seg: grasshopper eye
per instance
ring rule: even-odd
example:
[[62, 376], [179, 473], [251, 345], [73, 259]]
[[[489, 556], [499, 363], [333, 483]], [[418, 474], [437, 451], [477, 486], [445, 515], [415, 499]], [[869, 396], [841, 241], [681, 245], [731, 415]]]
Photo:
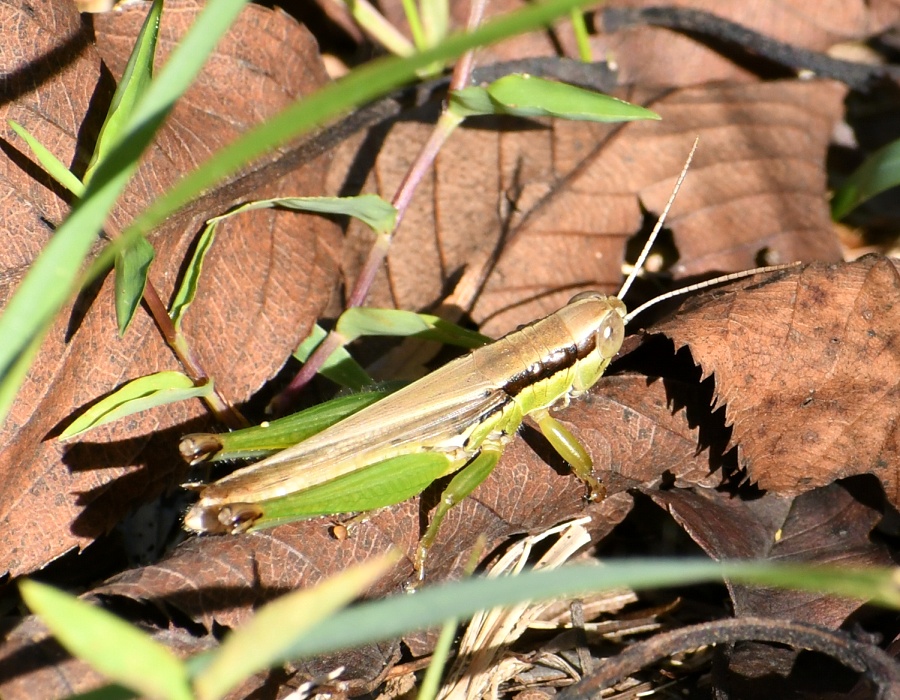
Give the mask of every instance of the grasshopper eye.
[[617, 312], [613, 311], [606, 314], [599, 325], [597, 331], [597, 349], [601, 357], [610, 359], [616, 355], [621, 347], [624, 339], [624, 322]]

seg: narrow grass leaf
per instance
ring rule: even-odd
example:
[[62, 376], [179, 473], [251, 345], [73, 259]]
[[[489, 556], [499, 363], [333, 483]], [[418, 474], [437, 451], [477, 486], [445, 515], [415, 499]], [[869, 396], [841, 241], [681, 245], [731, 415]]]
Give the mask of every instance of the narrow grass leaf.
[[435, 700], [440, 690], [440, 683], [444, 675], [452, 647], [457, 633], [458, 619], [452, 618], [445, 621], [431, 656], [431, 660], [418, 690], [417, 700]]
[[414, 596], [395, 596], [342, 611], [297, 640], [289, 658], [301, 658], [402, 635], [410, 631], [437, 625], [451, 617], [467, 618], [478, 610], [524, 602], [583, 596], [588, 593], [621, 587], [648, 589], [727, 579], [755, 585], [787, 587], [823, 592], [869, 600], [900, 609], [900, 578], [896, 569], [875, 568], [856, 570], [803, 566], [786, 566], [763, 562], [718, 562], [677, 559], [641, 561], [607, 562], [602, 566], [569, 565], [552, 571], [531, 571], [517, 576], [491, 579], [473, 579], [419, 590]]
[[146, 92], [152, 80], [160, 20], [163, 4], [162, 0], [154, 0], [149, 10], [135, 43], [123, 74], [118, 84], [102, 127], [84, 178], [85, 183], [89, 182], [92, 175], [98, 164], [109, 154], [124, 132], [139, 100]]
[[136, 241], [134, 245], [127, 248], [115, 257], [115, 305], [119, 335], [124, 336], [141, 302], [148, 279], [149, 268], [155, 256], [155, 252], [152, 246], [146, 238], [140, 237]]
[[192, 258], [186, 269], [184, 276], [171, 304], [169, 315], [177, 332], [181, 332], [181, 324], [186, 313], [195, 298], [199, 286], [199, 282], [206, 256], [211, 249], [216, 236], [218, 222], [222, 217], [217, 217], [209, 221], [198, 239]]
[[423, 0], [420, 4], [420, 9], [423, 28], [428, 46], [435, 46], [446, 37], [449, 31], [450, 21], [450, 13], [448, 0]]
[[23, 600], [34, 613], [38, 615], [65, 648], [111, 680], [146, 697], [170, 700], [191, 700], [192, 696], [185, 666], [171, 651], [140, 630], [106, 611], [49, 586], [26, 580], [18, 584]]
[[386, 235], [393, 230], [396, 220], [397, 210], [388, 202], [375, 194], [366, 194], [358, 196], [340, 197], [284, 197], [252, 202], [240, 206], [227, 213], [209, 221], [219, 221], [239, 213], [252, 210], [277, 207], [309, 212], [333, 215], [343, 215], [357, 218], [378, 233]]
[[293, 592], [263, 607], [248, 624], [236, 630], [227, 636], [211, 662], [193, 681], [199, 700], [218, 700], [239, 682], [257, 672], [279, 663], [295, 637], [301, 635], [359, 596], [398, 561], [397, 554], [389, 554], [352, 568], [328, 579], [314, 588]]
[[56, 181], [77, 197], [81, 197], [85, 189], [84, 184], [60, 161], [56, 157], [22, 126], [13, 120], [7, 120], [8, 125], [23, 139], [34, 154], [42, 168]]
[[[89, 182], [97, 166], [111, 151], [122, 135], [138, 101], [146, 92], [152, 79], [160, 19], [163, 4], [162, 0], [154, 0], [138, 36], [122, 77], [117, 86], [85, 175], [85, 183]], [[119, 334], [124, 336], [139, 306], [147, 282], [150, 265], [154, 257], [154, 250], [145, 237], [139, 237], [134, 244], [118, 254], [115, 261], [115, 304]]]
[[383, 336], [414, 337], [470, 349], [480, 347], [492, 342], [490, 338], [435, 316], [403, 310], [360, 307], [353, 307], [345, 311], [337, 321], [336, 330], [349, 342], [363, 336]]
[[647, 109], [613, 97], [565, 83], [531, 76], [526, 74], [516, 74], [503, 77], [485, 87], [472, 87], [453, 92], [450, 97], [451, 109], [460, 116], [469, 116], [487, 114], [501, 114], [524, 117], [553, 117], [571, 120], [603, 122], [618, 122], [648, 119], [660, 119], [659, 115]]
[[138, 378], [127, 383], [92, 406], [68, 426], [58, 439], [63, 440], [72, 438], [100, 425], [155, 407], [193, 398], [209, 396], [213, 390], [212, 382], [196, 387], [192, 380], [181, 372], [166, 371]]
[[835, 192], [831, 205], [833, 220], [840, 220], [861, 204], [876, 195], [900, 184], [900, 139], [874, 152]]

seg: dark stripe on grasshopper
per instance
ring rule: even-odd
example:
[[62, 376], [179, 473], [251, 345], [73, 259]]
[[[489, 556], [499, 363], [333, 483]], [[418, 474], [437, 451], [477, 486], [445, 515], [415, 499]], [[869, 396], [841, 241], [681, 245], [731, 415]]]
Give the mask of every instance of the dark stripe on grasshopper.
[[535, 362], [522, 371], [509, 378], [502, 386], [503, 390], [513, 398], [525, 389], [564, 370], [569, 369], [596, 349], [597, 345], [597, 333], [591, 333], [578, 344], [573, 343], [552, 350], [543, 360]]

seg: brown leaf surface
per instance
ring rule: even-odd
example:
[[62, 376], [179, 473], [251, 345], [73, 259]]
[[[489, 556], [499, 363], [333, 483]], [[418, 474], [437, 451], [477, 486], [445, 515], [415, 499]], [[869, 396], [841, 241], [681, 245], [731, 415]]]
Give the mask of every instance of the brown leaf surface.
[[[147, 313], [140, 312], [125, 339], [117, 338], [111, 276], [53, 328], [3, 428], [0, 470], [6, 486], [0, 495], [0, 520], [5, 539], [0, 571], [28, 572], [109, 530], [128, 509], [174, 484], [178, 462], [173, 446], [186, 421], [201, 414], [200, 404], [169, 406], [93, 432], [86, 442], [68, 450], [50, 437], [77, 412], [124, 381], [163, 369], [179, 368]], [[200, 293], [186, 320], [186, 334], [221, 389], [234, 400], [244, 399], [276, 372], [330, 294], [334, 270], [335, 227], [330, 223], [280, 213], [260, 212], [226, 225], [206, 266]], [[251, 5], [220, 49], [205, 76], [177, 107], [113, 216], [113, 228], [119, 228], [178, 177], [247, 128], [325, 80], [312, 38], [288, 16]], [[71, 3], [40, 4], [35, 9], [8, 3], [1, 7], [10, 19], [0, 24], [7, 37], [2, 43], [14, 79], [5, 81], [2, 117], [18, 120], [65, 162], [80, 163], [75, 141], [93, 132], [113, 89], [101, 71], [101, 59], [115, 73], [123, 66], [145, 8], [106, 15], [96, 20], [97, 45], [91, 44]], [[0, 166], [6, 194], [2, 297], [6, 299], [51, 233], [50, 225], [61, 222], [67, 208], [23, 150], [22, 142], [4, 125], [7, 156]], [[261, 188], [243, 185], [215, 192], [163, 226], [153, 239], [158, 253], [151, 277], [165, 299], [171, 294], [184, 257], [203, 220], [246, 198], [285, 193], [320, 194], [322, 162]], [[170, 2], [161, 28], [161, 60], [190, 23], [201, 2]]]
[[[704, 10], [792, 46], [823, 53], [838, 43], [864, 40], [887, 29], [900, 17], [900, 7], [894, 2], [871, 3], [860, 0], [830, 0], [812, 3], [807, 0], [756, 0], [750, 3], [739, 0], [677, 0], [665, 4], [670, 7]], [[699, 41], [684, 34], [666, 29], [638, 25], [608, 34], [599, 34], [592, 44], [597, 56], [612, 55], [618, 64], [623, 82], [643, 85], [684, 86], [724, 81], [755, 81], [758, 67], [751, 56], [742, 55], [737, 48]], [[604, 7], [614, 8], [636, 8], [659, 6], [654, 0], [615, 0]]]
[[575, 291], [598, 287], [614, 293], [618, 277], [597, 277], [605, 258], [622, 255], [606, 251], [614, 242], [619, 252], [640, 216], [639, 204], [654, 213], [662, 212], [695, 135], [700, 137], [700, 146], [667, 224], [672, 230], [680, 258], [671, 271], [678, 277], [754, 267], [761, 256], [774, 263], [802, 259], [840, 260], [836, 238], [828, 234], [830, 221], [824, 197], [825, 181], [823, 159], [831, 129], [839, 114], [843, 88], [831, 83], [782, 82], [742, 86], [687, 89], [645, 104], [662, 115], [662, 122], [636, 122], [625, 125], [589, 153], [577, 141], [553, 145], [553, 152], [569, 154], [569, 167], [560, 169], [559, 189], [537, 206], [511, 237], [475, 309], [475, 318], [487, 319], [486, 328], [504, 330], [563, 305]]
[[[900, 7], [895, 0], [827, 0], [823, 2], [804, 0], [674, 0], [665, 4], [654, 0], [610, 0], [594, 11], [590, 41], [593, 57], [613, 62], [619, 72], [620, 84], [670, 88], [729, 82], [756, 82], [760, 71], [770, 67], [737, 47], [704, 37], [646, 25], [626, 27], [614, 30], [605, 28], [604, 15], [622, 9], [657, 8], [702, 10], [798, 48], [824, 53], [836, 44], [863, 41], [890, 29], [900, 17]], [[534, 32], [482, 50], [479, 55], [491, 60], [555, 54], [561, 50], [565, 56], [579, 56], [573, 32], [567, 21], [559, 21], [552, 32]], [[495, 16], [523, 7], [522, 0], [495, 0], [488, 5], [489, 16]], [[390, 18], [403, 27], [403, 12], [400, 0], [388, 0], [381, 4]], [[470, 3], [464, 0], [450, 4], [458, 26], [463, 26], [468, 16]]]
[[[662, 507], [666, 508], [691, 537], [714, 559], [766, 559], [781, 563], [834, 565], [852, 567], [891, 566], [893, 562], [886, 547], [874, 544], [870, 538], [873, 529], [881, 519], [881, 508], [868, 505], [851, 489], [839, 484], [831, 484], [790, 499], [772, 492], [758, 499], [741, 499], [714, 489], [697, 489], [647, 490], [648, 495]], [[857, 600], [820, 595], [816, 593], [744, 586], [728, 583], [736, 616], [775, 617], [837, 629], [862, 603]]]
[[900, 283], [895, 262], [876, 256], [868, 256], [853, 263], [834, 265], [814, 264], [797, 271], [786, 272], [759, 283], [750, 282], [713, 293], [699, 307], [692, 301], [686, 312], [654, 329], [674, 339], [677, 346], [687, 345], [706, 376], [715, 374], [717, 404], [724, 404], [728, 421], [733, 427], [733, 443], [740, 447], [740, 464], [761, 488], [792, 496], [848, 476], [871, 473], [880, 480], [891, 503], [896, 507], [900, 490], [896, 460], [898, 441], [898, 397], [900, 313], [897, 298]]

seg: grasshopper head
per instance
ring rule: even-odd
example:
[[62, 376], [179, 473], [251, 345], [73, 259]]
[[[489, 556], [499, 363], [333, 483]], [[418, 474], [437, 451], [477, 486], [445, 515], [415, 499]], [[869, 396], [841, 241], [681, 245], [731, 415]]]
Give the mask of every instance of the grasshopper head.
[[603, 359], [610, 359], [616, 355], [621, 347], [624, 338], [627, 310], [624, 304], [618, 297], [604, 295], [594, 291], [587, 291], [579, 294], [572, 298], [570, 305], [582, 303], [592, 305], [591, 315], [595, 320], [595, 336], [596, 350]]

